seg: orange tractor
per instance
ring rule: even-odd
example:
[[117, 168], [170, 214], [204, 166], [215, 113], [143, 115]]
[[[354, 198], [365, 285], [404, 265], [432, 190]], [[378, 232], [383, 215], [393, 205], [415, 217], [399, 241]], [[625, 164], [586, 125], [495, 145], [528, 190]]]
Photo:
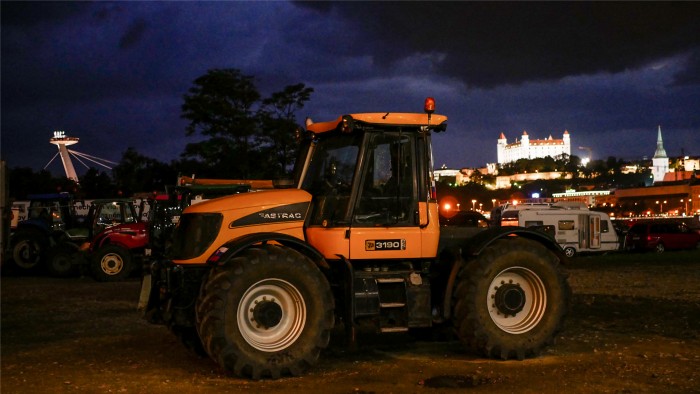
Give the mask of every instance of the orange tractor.
[[559, 246], [543, 233], [516, 227], [496, 227], [466, 234], [458, 228], [439, 226], [431, 149], [431, 134], [446, 131], [447, 117], [433, 113], [434, 101], [428, 98], [423, 113], [368, 113], [345, 115], [327, 123], [307, 123], [291, 187], [241, 194], [203, 202], [186, 208], [173, 235], [169, 260], [155, 263], [144, 278], [140, 306], [153, 322], [165, 323], [186, 343], [202, 349], [228, 373], [255, 379], [299, 374], [316, 362], [320, 352], [327, 346], [334, 324], [343, 324], [350, 343], [355, 342], [358, 324], [372, 321], [380, 332], [391, 333], [450, 326], [466, 347], [487, 357], [520, 359], [536, 355], [553, 340], [569, 308], [570, 289], [560, 264], [565, 258]]

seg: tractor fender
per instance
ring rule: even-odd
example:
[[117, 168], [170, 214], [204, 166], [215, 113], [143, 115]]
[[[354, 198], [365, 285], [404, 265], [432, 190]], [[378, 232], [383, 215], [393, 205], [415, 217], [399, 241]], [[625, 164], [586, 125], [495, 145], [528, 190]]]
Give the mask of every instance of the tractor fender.
[[230, 260], [238, 255], [244, 250], [255, 244], [273, 242], [277, 243], [295, 250], [309, 257], [316, 265], [325, 270], [330, 268], [322, 254], [312, 246], [300, 239], [289, 235], [277, 233], [257, 233], [245, 235], [229, 241], [217, 249], [207, 260], [207, 264], [221, 266], [228, 264]]
[[487, 248], [497, 240], [509, 237], [521, 237], [533, 240], [541, 244], [557, 256], [560, 262], [567, 263], [568, 259], [564, 253], [560, 245], [550, 236], [545, 233], [521, 227], [512, 226], [489, 228], [464, 241], [462, 247], [455, 247], [448, 250], [444, 250], [442, 258], [446, 256], [453, 259], [453, 264], [447, 282], [444, 295], [443, 309], [445, 318], [451, 318], [451, 312], [452, 296], [457, 276], [463, 265], [468, 261], [473, 259], [478, 256]]
[[507, 226], [503, 227], [493, 227], [479, 233], [465, 241], [462, 248], [462, 253], [465, 259], [467, 259], [478, 256], [484, 250], [497, 240], [507, 237], [518, 236], [530, 239], [540, 243], [555, 254], [564, 263], [569, 262], [560, 245], [550, 236], [542, 231], [538, 231], [522, 227], [512, 226]]
[[22, 231], [33, 231], [38, 233], [46, 237], [50, 237], [53, 230], [45, 221], [38, 219], [27, 219], [18, 223], [15, 232]]
[[107, 245], [111, 245], [118, 246], [124, 249], [128, 250], [133, 253], [146, 247], [143, 245], [136, 245], [132, 243], [126, 242], [118, 237], [113, 237], [105, 236], [98, 240], [93, 241], [90, 246], [90, 250], [94, 252]]

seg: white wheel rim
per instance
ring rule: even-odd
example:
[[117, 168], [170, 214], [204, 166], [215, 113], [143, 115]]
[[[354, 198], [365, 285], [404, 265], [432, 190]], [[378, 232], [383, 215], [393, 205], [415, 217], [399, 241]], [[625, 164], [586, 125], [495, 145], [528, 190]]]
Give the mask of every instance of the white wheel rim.
[[[237, 313], [237, 319], [239, 331], [248, 344], [258, 350], [266, 352], [273, 352], [285, 349], [296, 341], [302, 333], [305, 325], [307, 311], [303, 298], [298, 289], [288, 282], [280, 279], [266, 279], [252, 285], [244, 294], [238, 306]], [[264, 304], [282, 311], [278, 322], [268, 327], [256, 319], [256, 309]]]
[[[547, 306], [547, 294], [543, 281], [532, 271], [523, 267], [512, 267], [499, 273], [492, 281], [490, 285], [486, 302], [490, 317], [497, 326], [504, 331], [511, 334], [521, 334], [529, 331], [539, 324], [545, 313]], [[512, 314], [505, 314], [497, 307], [496, 302], [498, 290], [504, 285], [509, 286], [516, 286], [520, 288], [524, 297], [524, 303], [521, 310], [517, 312], [514, 317]]]
[[115, 253], [108, 253], [102, 257], [100, 265], [101, 269], [105, 274], [110, 275], [115, 275], [121, 272], [123, 268], [123, 261], [120, 255]]

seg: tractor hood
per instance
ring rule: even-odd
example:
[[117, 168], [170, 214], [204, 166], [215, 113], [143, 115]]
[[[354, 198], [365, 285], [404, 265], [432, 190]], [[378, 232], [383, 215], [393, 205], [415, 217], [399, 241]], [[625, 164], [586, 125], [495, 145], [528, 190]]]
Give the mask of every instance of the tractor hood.
[[282, 189], [243, 193], [214, 199], [195, 204], [185, 209], [184, 214], [199, 213], [221, 213], [224, 217], [224, 225], [230, 228], [253, 225], [301, 221], [305, 219], [312, 197], [308, 192], [298, 189]]

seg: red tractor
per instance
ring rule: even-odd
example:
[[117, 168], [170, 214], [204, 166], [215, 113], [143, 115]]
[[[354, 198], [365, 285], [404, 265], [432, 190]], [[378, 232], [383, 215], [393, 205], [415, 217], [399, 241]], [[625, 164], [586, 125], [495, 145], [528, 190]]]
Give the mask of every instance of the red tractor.
[[168, 193], [155, 195], [145, 199], [141, 206], [140, 212], [148, 212], [147, 220], [129, 222], [104, 229], [93, 238], [89, 246], [89, 262], [90, 272], [97, 281], [119, 281], [128, 278], [133, 272], [144, 264], [148, 265], [152, 256], [160, 256], [183, 209], [192, 204], [208, 199], [225, 195], [247, 192], [251, 187], [247, 184], [234, 181], [218, 180], [224, 183], [218, 184], [192, 184], [171, 188]]

